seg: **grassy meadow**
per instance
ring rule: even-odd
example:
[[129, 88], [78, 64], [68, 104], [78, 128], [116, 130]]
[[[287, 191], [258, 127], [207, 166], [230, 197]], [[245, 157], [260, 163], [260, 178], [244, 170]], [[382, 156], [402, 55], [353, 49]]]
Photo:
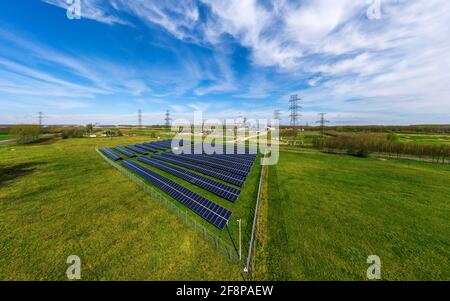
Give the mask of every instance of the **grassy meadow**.
[[433, 135], [413, 134], [399, 134], [400, 141], [405, 142], [412, 142], [419, 143], [432, 144], [439, 143], [450, 144], [450, 136], [448, 135]]
[[109, 139], [82, 139], [52, 140], [45, 143], [23, 146], [0, 146], [0, 280], [66, 280], [67, 257], [72, 254], [80, 256], [82, 263], [82, 280], [136, 279], [159, 280], [188, 280], [242, 279], [241, 267], [232, 265], [211, 246], [200, 238], [165, 208], [152, 199], [137, 186], [101, 158], [94, 149], [98, 147], [147, 141], [147, 137], [124, 137]]
[[450, 256], [450, 221], [450, 166], [399, 160], [384, 160], [325, 154], [317, 152], [281, 152], [278, 166], [270, 167], [266, 195], [262, 204], [258, 246], [255, 261], [255, 279], [288, 280], [366, 280], [367, 256], [374, 254], [380, 256], [382, 264], [382, 278], [386, 280], [450, 280], [450, 268], [448, 260]]
[[[146, 136], [84, 139], [50, 139], [26, 146], [0, 145], [0, 280], [66, 280], [67, 259], [72, 254], [80, 256], [82, 263], [82, 280], [244, 280], [241, 266], [229, 263], [214, 247], [202, 239], [176, 216], [101, 158], [95, 151], [95, 147], [123, 145], [150, 141]], [[374, 254], [380, 256], [382, 263], [382, 278], [386, 280], [450, 280], [449, 253], [450, 187], [450, 166], [403, 160], [387, 160], [326, 154], [299, 149], [295, 151], [281, 151], [278, 165], [269, 167], [261, 204], [252, 280], [366, 280], [366, 256]], [[244, 257], [247, 250], [260, 171], [258, 159], [237, 202], [233, 204], [182, 180], [143, 164], [232, 210], [229, 230], [219, 231], [194, 214], [188, 213], [227, 242], [238, 244], [237, 219], [242, 218]]]
[[0, 141], [2, 141], [9, 140], [14, 138], [12, 135], [8, 134], [0, 134]]

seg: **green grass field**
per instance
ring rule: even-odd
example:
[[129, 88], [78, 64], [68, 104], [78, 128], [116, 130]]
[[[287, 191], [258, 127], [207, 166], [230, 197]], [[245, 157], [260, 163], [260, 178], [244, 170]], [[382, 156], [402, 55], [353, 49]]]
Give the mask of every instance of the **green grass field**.
[[406, 161], [367, 159], [310, 152], [297, 153], [281, 152], [279, 165], [269, 168], [268, 199], [262, 206], [262, 226], [255, 264], [255, 279], [298, 280], [365, 280], [367, 267], [366, 257], [373, 254], [380, 256], [382, 264], [382, 278], [388, 280], [448, 280], [450, 276], [449, 258], [450, 254], [449, 224], [450, 216], [450, 166]]
[[0, 141], [2, 141], [9, 140], [14, 138], [12, 135], [8, 134], [0, 134]]
[[405, 134], [399, 134], [400, 141], [405, 142], [425, 143], [428, 144], [441, 143], [450, 144], [450, 135], [437, 135]]
[[231, 264], [210, 245], [201, 239], [165, 208], [146, 194], [140, 188], [103, 160], [94, 150], [95, 146], [113, 145], [147, 141], [145, 137], [107, 139], [80, 139], [58, 140], [54, 144], [22, 146], [0, 146], [0, 279], [26, 279], [65, 280], [66, 260], [69, 255], [79, 255], [82, 261], [82, 276], [84, 280], [117, 279], [184, 280], [242, 279], [240, 267]]
[[[82, 276], [84, 280], [142, 279], [151, 280], [243, 280], [242, 268], [236, 264], [231, 264], [212, 246], [203, 240], [176, 216], [101, 158], [95, 151], [95, 147], [111, 146], [148, 141], [147, 137], [121, 137], [110, 139], [85, 139], [51, 140], [45, 143], [23, 146], [0, 146], [0, 280], [65, 280], [66, 260], [69, 255], [80, 255], [82, 262]], [[382, 278], [388, 280], [434, 280], [450, 278], [449, 256], [450, 182], [450, 166], [409, 161], [368, 159], [300, 151], [295, 152], [281, 151], [279, 165], [270, 167], [261, 209], [256, 253], [252, 278], [283, 280], [364, 280], [367, 268], [366, 257], [373, 254], [380, 256], [382, 263]], [[237, 241], [237, 218], [243, 218], [245, 256], [260, 168], [254, 168], [236, 204], [230, 204], [205, 191], [158, 171], [232, 210], [234, 215], [230, 221], [230, 234], [222, 231], [221, 238]]]

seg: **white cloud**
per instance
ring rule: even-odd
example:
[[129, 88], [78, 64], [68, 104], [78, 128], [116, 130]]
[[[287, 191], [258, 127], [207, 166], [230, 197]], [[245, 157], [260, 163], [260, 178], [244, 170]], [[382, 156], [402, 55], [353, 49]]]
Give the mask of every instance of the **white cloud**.
[[[279, 73], [292, 75], [292, 81], [307, 78], [308, 88], [298, 91], [310, 106], [321, 106], [330, 111], [360, 112], [362, 116], [369, 118], [368, 111], [394, 115], [406, 112], [412, 116], [419, 116], [425, 111], [432, 114], [450, 110], [450, 71], [450, 0], [381, 0], [382, 15], [380, 20], [369, 20], [365, 14], [370, 1], [362, 0], [307, 0], [299, 1], [215, 0], [199, 0], [210, 9], [203, 23], [195, 1], [106, 1], [90, 0], [85, 2], [89, 17], [108, 24], [117, 24], [122, 22], [110, 18], [119, 18], [125, 14], [131, 14], [150, 26], [158, 25], [179, 39], [210, 47], [216, 51], [231, 37], [241, 45], [250, 50], [252, 62], [259, 66], [276, 68]], [[231, 66], [231, 61], [222, 58], [219, 72], [212, 70], [213, 74], [206, 75], [205, 68], [193, 69], [193, 74], [197, 73], [199, 81], [181, 84], [180, 91], [194, 90], [199, 97], [208, 94], [236, 91], [237, 85]], [[248, 91], [240, 96], [258, 96], [258, 85], [250, 85]], [[195, 88], [202, 77], [206, 77], [213, 84]], [[45, 0], [54, 4], [56, 0]], [[266, 93], [259, 93], [261, 97]]]

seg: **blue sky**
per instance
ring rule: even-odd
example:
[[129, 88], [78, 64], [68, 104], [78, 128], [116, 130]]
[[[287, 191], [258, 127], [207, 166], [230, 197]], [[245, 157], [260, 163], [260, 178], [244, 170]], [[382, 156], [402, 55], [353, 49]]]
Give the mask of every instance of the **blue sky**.
[[281, 109], [284, 123], [288, 123], [288, 100], [291, 93], [303, 98], [302, 123], [317, 121], [317, 112], [327, 112], [332, 124], [391, 124], [450, 123], [450, 0], [380, 0], [380, 16], [366, 13], [378, 0], [305, 0], [301, 1], [213, 0], [155, 1], [81, 0], [81, 20], [69, 20], [66, 15], [66, 0], [0, 1], [0, 123], [35, 122], [38, 110], [45, 112], [47, 124], [70, 123], [136, 124], [138, 108], [143, 110], [145, 124], [163, 123], [165, 109], [170, 110], [174, 118], [191, 118], [194, 110], [203, 110], [205, 118], [235, 118], [240, 114], [249, 118], [270, 118], [274, 109]]

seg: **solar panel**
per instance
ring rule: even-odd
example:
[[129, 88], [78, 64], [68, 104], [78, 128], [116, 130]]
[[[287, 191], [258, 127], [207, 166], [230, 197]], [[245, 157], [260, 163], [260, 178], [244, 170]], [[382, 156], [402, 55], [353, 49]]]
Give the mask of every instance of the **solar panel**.
[[205, 165], [215, 168], [230, 172], [231, 173], [245, 177], [248, 173], [248, 172], [249, 171], [240, 169], [240, 168], [241, 167], [230, 164], [226, 166], [226, 165], [211, 162], [204, 160], [200, 158], [182, 155], [176, 155], [172, 153], [165, 153], [161, 154], [164, 156], [168, 156], [179, 160], [188, 161]]
[[216, 178], [235, 185], [241, 187], [243, 186], [245, 181], [245, 177], [240, 176], [221, 170], [215, 169], [211, 167], [203, 166], [171, 158], [171, 157], [154, 154], [152, 157], [161, 160], [199, 172]]
[[144, 143], [141, 145], [145, 146], [145, 150], [146, 149], [153, 152], [157, 152], [161, 151], [161, 149], [153, 147], [148, 143]]
[[229, 159], [234, 160], [240, 162], [253, 162], [256, 158], [256, 156], [242, 155], [234, 154], [214, 154], [209, 156], [225, 159]]
[[149, 152], [143, 149], [141, 149], [135, 146], [129, 145], [127, 145], [126, 148], [131, 150], [135, 152], [136, 153], [144, 155], [147, 155], [148, 153]]
[[242, 170], [247, 172], [246, 174], [250, 171], [252, 164], [253, 163], [245, 163], [237, 162], [231, 159], [225, 159], [215, 158], [210, 155], [192, 155], [182, 154], [184, 155], [179, 155], [181, 156], [191, 158], [197, 158], [197, 159], [226, 166]]
[[235, 202], [238, 197], [240, 193], [240, 190], [206, 177], [202, 176], [190, 171], [151, 158], [145, 157], [141, 157], [137, 160], [150, 165], [164, 171], [169, 173], [188, 182], [213, 193], [219, 196], [232, 202]]
[[159, 146], [153, 143], [149, 143], [147, 142], [143, 144], [153, 148], [158, 151], [165, 150], [168, 148], [166, 147]]
[[[257, 155], [257, 149], [255, 148], [246, 148], [234, 146], [235, 147], [228, 145], [223, 145], [223, 148], [221, 153], [216, 153], [219, 154], [224, 154], [236, 156], [256, 157]], [[191, 144], [193, 145], [189, 145], [185, 146], [186, 150], [187, 154], [190, 148], [190, 153], [194, 153], [194, 149], [201, 146], [202, 145], [196, 144]], [[204, 152], [202, 149], [202, 153], [204, 154]]]
[[151, 143], [158, 146], [166, 147], [164, 148], [170, 148], [171, 144], [171, 140], [167, 140], [163, 141], [159, 141], [153, 142]]
[[213, 155], [195, 155], [193, 156], [198, 156], [219, 162], [228, 163], [232, 162], [238, 164], [240, 164], [246, 167], [251, 168], [251, 167], [253, 164], [254, 160], [250, 161], [251, 160], [247, 161], [237, 160], [239, 159], [232, 156], [231, 156], [228, 158], [220, 157]]
[[131, 152], [124, 148], [119, 146], [116, 146], [114, 149], [131, 158], [137, 156], [132, 152]]
[[153, 152], [160, 151], [158, 150], [157, 150], [146, 145], [142, 144], [136, 144], [135, 146], [148, 151]]
[[186, 188], [177, 183], [166, 178], [130, 160], [126, 160], [122, 162], [123, 166], [136, 173], [172, 197], [192, 210], [197, 214], [216, 227], [222, 230], [226, 225], [231, 216], [232, 212], [225, 208], [209, 200]]
[[115, 161], [117, 161], [123, 158], [120, 157], [122, 156], [120, 156], [109, 148], [106, 147], [102, 149], [103, 154], [104, 153], [110, 158]]

